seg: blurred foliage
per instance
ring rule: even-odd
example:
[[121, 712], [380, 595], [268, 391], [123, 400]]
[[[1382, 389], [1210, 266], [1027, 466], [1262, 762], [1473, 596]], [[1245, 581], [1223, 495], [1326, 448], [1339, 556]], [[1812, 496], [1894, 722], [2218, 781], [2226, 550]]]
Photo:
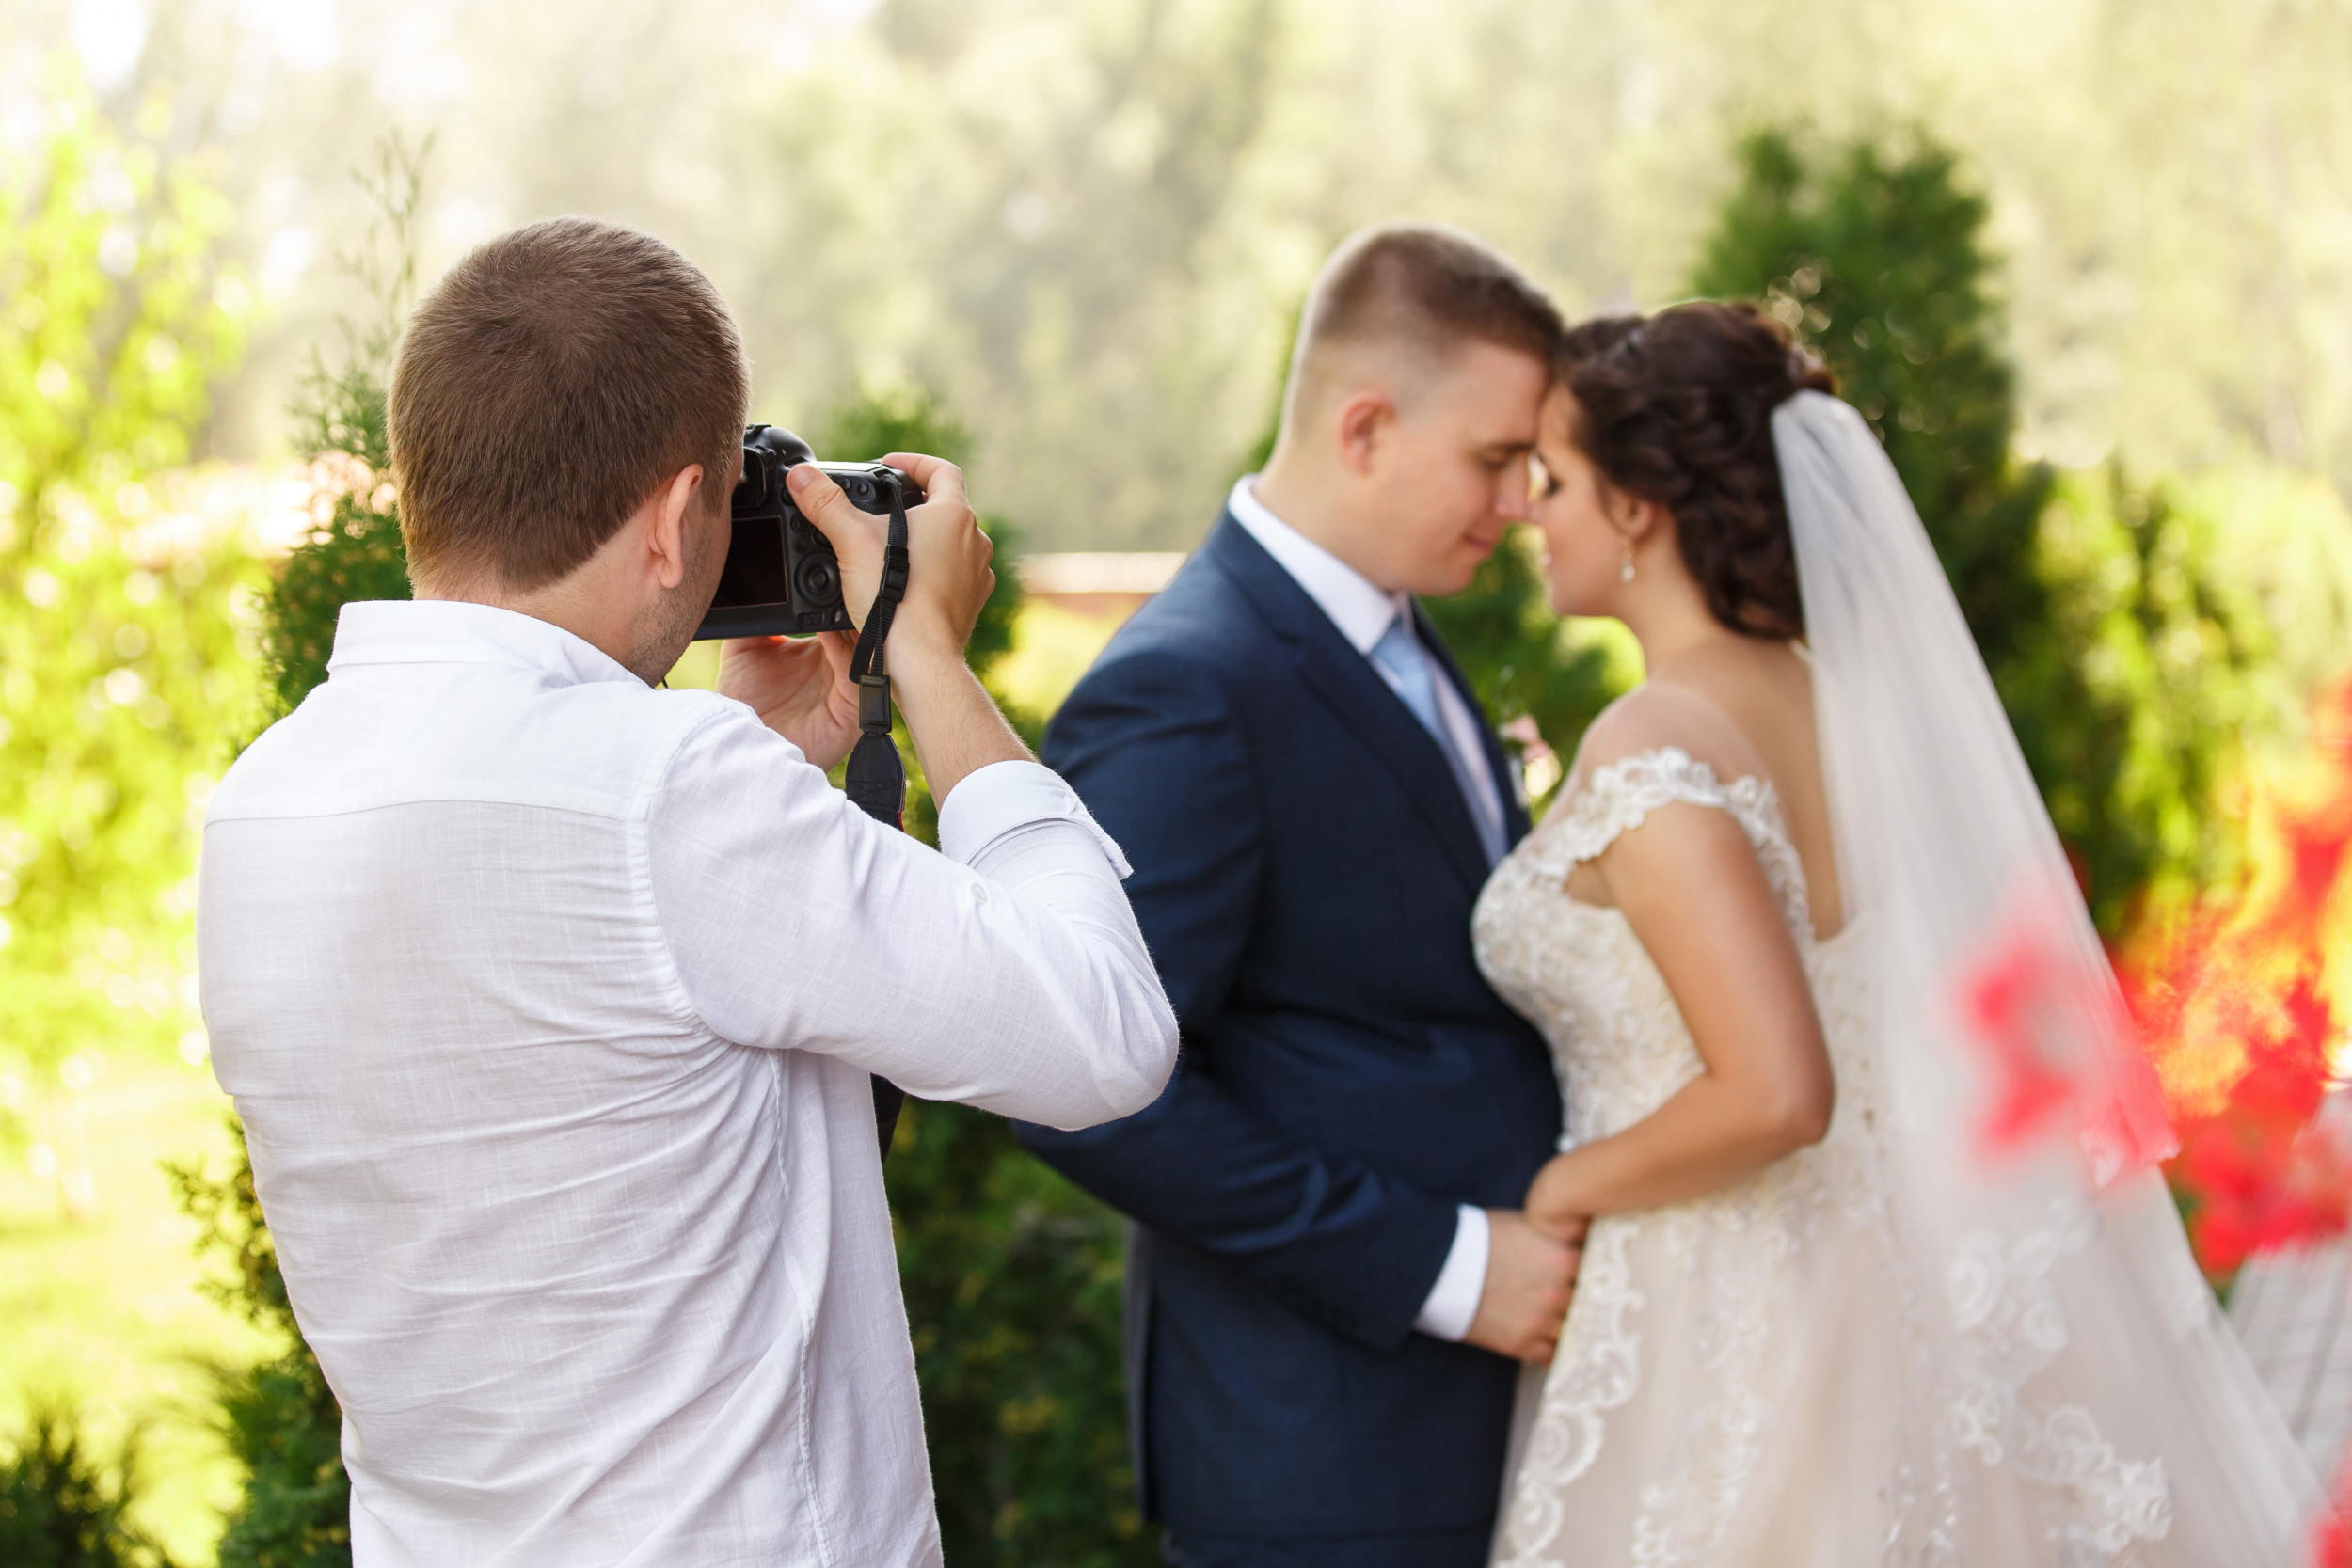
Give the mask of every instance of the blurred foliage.
[[2214, 842], [2200, 827], [2242, 727], [2279, 707], [2263, 673], [2271, 641], [2255, 600], [2229, 579], [2214, 521], [2185, 514], [2164, 493], [2134, 489], [2121, 472], [2068, 479], [2011, 458], [2016, 377], [2006, 356], [1983, 198], [1966, 186], [1957, 155], [1928, 138], [1813, 149], [1789, 133], [1764, 132], [1744, 144], [1742, 180], [1725, 205], [1692, 281], [1700, 294], [1757, 299], [1836, 370], [1842, 393], [1869, 420], [1919, 510], [2105, 932], [2115, 936], [2149, 892], [2176, 888], [2213, 869]]
[[[262, 575], [240, 539], [172, 515], [155, 470], [186, 462], [213, 378], [240, 352], [247, 293], [218, 260], [217, 238], [230, 215], [195, 168], [160, 157], [147, 137], [152, 104], [129, 131], [99, 114], [87, 91], [59, 67], [30, 140], [0, 142], [0, 1056], [29, 1064], [45, 1097], [94, 1080], [101, 1049], [159, 1050], [183, 1040], [197, 1022], [183, 986], [190, 966], [195, 825], [251, 701], [250, 653], [240, 631], [241, 613]], [[60, 1196], [71, 1213], [86, 1210], [92, 1196], [77, 1152], [61, 1169]]]
[[91, 1454], [89, 1441], [67, 1413], [37, 1408], [0, 1457], [0, 1563], [11, 1568], [169, 1568], [169, 1560], [156, 1544], [130, 1522], [126, 1514], [136, 1489], [138, 1456], [135, 1438], [109, 1461]]
[[[387, 397], [392, 355], [415, 288], [416, 229], [428, 143], [413, 149], [395, 136], [380, 146], [374, 166], [357, 175], [375, 212], [358, 252], [340, 258], [340, 267], [368, 295], [373, 312], [364, 326], [341, 322], [342, 353], [333, 364], [314, 351], [291, 416], [320, 491], [313, 505], [329, 519], [294, 547], [262, 602], [266, 722], [283, 718], [326, 676], [340, 610], [347, 601], [410, 597], [389, 468]], [[200, 1226], [199, 1250], [223, 1254], [233, 1268], [218, 1297], [257, 1324], [282, 1334], [286, 1350], [272, 1359], [215, 1372], [223, 1429], [246, 1479], [219, 1547], [220, 1568], [346, 1568], [351, 1560], [348, 1480], [340, 1456], [341, 1410], [295, 1322], [254, 1186], [249, 1153], [238, 1126], [236, 1167], [218, 1181], [192, 1165], [170, 1169], [183, 1207]]]
[[269, 685], [267, 721], [288, 714], [326, 675], [341, 605], [356, 601], [408, 599], [411, 594], [390, 476], [388, 400], [390, 368], [402, 324], [415, 296], [423, 166], [431, 151], [431, 138], [413, 148], [395, 134], [379, 147], [374, 166], [356, 176], [374, 213], [358, 251], [340, 258], [340, 271], [361, 286], [373, 308], [367, 325], [339, 321], [343, 352], [332, 366], [314, 345], [292, 415], [300, 453], [325, 473], [326, 520], [291, 552], [268, 600], [262, 641]]
[[923, 1394], [926, 1430], [946, 1560], [957, 1564], [1101, 1568], [1158, 1561], [1135, 1501], [1126, 1433], [1120, 1330], [1123, 1231], [1119, 1216], [1020, 1150], [1003, 1119], [961, 1105], [909, 1101], [885, 1169], [897, 1229], [901, 1277]]
[[[1218, 484], [1256, 431], [1289, 307], [1335, 241], [1361, 224], [1406, 213], [1463, 224], [1518, 258], [1573, 310], [1678, 295], [1743, 127], [1804, 117], [1832, 135], [1919, 119], [1969, 153], [1998, 210], [2027, 453], [2094, 467], [2117, 445], [2151, 472], [2200, 465], [2241, 443], [2352, 483], [2352, 32], [2336, 4], [2042, 0], [2027, 17], [2010, 0], [1874, 0], [1862, 28], [1850, 0], [1708, 0], [1611, 6], [1409, 0], [606, 0], [583, 25], [549, 27], [528, 0], [257, 8], [251, 0], [189, 0], [94, 12], [73, 0], [19, 0], [3, 33], [17, 51], [80, 43], [114, 59], [125, 98], [158, 81], [174, 87], [178, 135], [221, 147], [245, 253], [260, 260], [288, 231], [356, 233], [360, 203], [339, 178], [388, 121], [438, 122], [447, 203], [429, 229], [428, 270], [485, 231], [552, 212], [639, 214], [706, 268], [741, 309], [766, 417], [801, 428], [857, 384], [905, 380], [941, 388], [979, 435], [985, 492], [1029, 526], [1033, 549], [1184, 548], [1213, 518]], [[268, 274], [286, 309], [223, 408], [224, 441], [246, 455], [275, 447], [290, 373], [340, 281], [280, 255]], [[712, 38], [731, 40], [725, 71], [705, 68]], [[680, 113], [666, 84], [691, 79], [692, 103]]]
[[[1120, 1320], [1121, 1227], [1118, 1215], [1021, 1151], [1002, 1118], [959, 1104], [909, 1101], [884, 1169], [924, 1406], [926, 1433], [946, 1560], [1018, 1568], [1039, 1563], [1091, 1568], [1154, 1561], [1133, 1501], [1121, 1394]], [[937, 396], [917, 389], [856, 395], [820, 424], [815, 449], [828, 460], [868, 461], [900, 451], [966, 461], [971, 438]], [[998, 515], [982, 516], [995, 546], [996, 584], [970, 643], [972, 665], [987, 681], [1010, 647], [1020, 601], [1015, 527]], [[937, 814], [901, 722], [898, 732], [910, 774], [909, 832], [935, 843]], [[992, 690], [1033, 745], [1047, 715], [1020, 710], [992, 680]]]
[[[1607, 704], [1640, 680], [1639, 645], [1615, 623], [1563, 620], [1551, 610], [1532, 529], [1513, 529], [1462, 593], [1423, 604], [1490, 718], [1503, 732], [1505, 747], [1517, 752], [1536, 808], [1545, 806], [1585, 728]], [[1531, 746], [1519, 720], [1532, 721], [1540, 737], [1539, 746]]]
[[285, 1353], [248, 1367], [214, 1369], [222, 1430], [247, 1479], [218, 1547], [218, 1568], [347, 1568], [350, 1561], [348, 1481], [340, 1459], [340, 1410], [295, 1322], [256, 1192], [241, 1127], [231, 1120], [237, 1164], [217, 1181], [194, 1164], [166, 1166], [184, 1211], [199, 1224], [199, 1252], [219, 1256], [230, 1265], [230, 1278], [208, 1283], [209, 1294], [284, 1342]]

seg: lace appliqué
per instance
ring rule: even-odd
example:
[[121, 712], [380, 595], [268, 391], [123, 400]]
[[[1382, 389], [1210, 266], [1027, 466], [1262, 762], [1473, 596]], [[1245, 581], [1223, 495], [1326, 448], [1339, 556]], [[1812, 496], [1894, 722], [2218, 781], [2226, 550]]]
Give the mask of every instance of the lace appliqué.
[[[1629, 1249], [1651, 1236], [1695, 1275], [1703, 1299], [1689, 1354], [1708, 1378], [1710, 1396], [1677, 1430], [1675, 1464], [1641, 1488], [1629, 1551], [1640, 1568], [1693, 1563], [1719, 1537], [1759, 1464], [1774, 1406], [1756, 1386], [1771, 1330], [1767, 1282], [1843, 1195], [1860, 1195], [1856, 1212], [1870, 1212], [1868, 1161], [1837, 1136], [1717, 1196], [1647, 1213], [1608, 1216], [1594, 1226], [1558, 1361], [1547, 1381], [1507, 1515], [1499, 1568], [1547, 1568], [1593, 1550], [1595, 1543], [1560, 1540], [1567, 1494], [1599, 1458], [1607, 1417], [1637, 1393], [1644, 1348], [1633, 1320], [1645, 1301], [1629, 1265]], [[1802, 865], [1787, 837], [1770, 783], [1751, 775], [1725, 784], [1688, 752], [1666, 747], [1601, 768], [1523, 851], [1504, 863], [1479, 911], [1478, 946], [1492, 979], [1529, 1016], [1544, 1021], [1570, 1090], [1567, 1144], [1606, 1136], [1649, 1115], [1704, 1066], [1661, 977], [1618, 911], [1577, 904], [1565, 894], [1566, 874], [1671, 802], [1725, 810], [1746, 832], [1808, 963], [1817, 957]], [[1854, 1038], [1860, 1000], [1821, 974], [1816, 985], [1833, 1037]], [[1840, 1120], [1850, 1127], [1868, 1124], [1870, 1096], [1859, 1063], [1852, 1090], [1841, 1089]], [[1564, 943], [1550, 921], [1534, 918], [1527, 902], [1595, 930], [1596, 941]], [[1533, 933], [1544, 951], [1518, 944]]]
[[[1726, 811], [1741, 825], [1780, 900], [1812, 987], [1839, 1092], [1829, 1136], [1729, 1188], [1682, 1205], [1600, 1219], [1590, 1234], [1583, 1272], [1506, 1506], [1496, 1568], [1573, 1568], [1591, 1560], [1675, 1568], [1719, 1555], [1782, 1418], [1772, 1364], [1787, 1338], [1780, 1282], [1807, 1248], [1827, 1244], [1891, 1289], [1883, 1308], [1917, 1420], [1892, 1423], [1877, 1486], [1888, 1563], [1969, 1564], [1975, 1500], [2005, 1476], [2053, 1553], [2034, 1560], [2074, 1568], [2127, 1561], [2171, 1531], [2171, 1489], [2163, 1461], [2122, 1458], [2082, 1403], [2065, 1397], [2046, 1375], [2068, 1346], [2069, 1328], [2054, 1274], [2090, 1244], [2098, 1221], [2088, 1205], [2058, 1211], [2030, 1231], [1973, 1235], [1943, 1269], [1922, 1269], [1903, 1255], [1880, 1113], [1878, 1010], [1867, 984], [1867, 919], [1825, 942], [1812, 937], [1804, 873], [1768, 782], [1750, 776], [1725, 784], [1686, 752], [1667, 747], [1603, 767], [1496, 871], [1473, 918], [1479, 962], [1498, 990], [1546, 1034], [1565, 1088], [1566, 1147], [1613, 1134], [1650, 1114], [1704, 1068], [1670, 991], [1620, 911], [1577, 903], [1565, 890], [1568, 873], [1667, 804], [1682, 801]], [[1672, 1310], [1672, 1343], [1643, 1332], [1642, 1317]], [[2210, 1322], [2212, 1307], [2191, 1311], [2188, 1281], [2167, 1317]], [[1604, 1450], [1625, 1422], [1641, 1436], [1623, 1461]], [[1675, 1375], [1673, 1398], [1643, 1385]], [[1606, 1519], [1613, 1540], [1591, 1534]]]
[[2091, 1414], [2080, 1405], [2030, 1399], [2025, 1390], [2067, 1346], [2070, 1329], [2049, 1275], [2062, 1259], [2080, 1253], [2091, 1239], [2096, 1223], [2088, 1206], [2060, 1206], [2050, 1213], [2048, 1223], [2013, 1241], [1991, 1230], [1965, 1236], [1947, 1274], [1954, 1326], [1959, 1336], [1948, 1421], [1956, 1443], [1992, 1466], [2005, 1464], [2027, 1481], [2054, 1489], [2059, 1499], [2048, 1525], [2064, 1564], [2105, 1564], [2137, 1540], [2161, 1540], [2171, 1523], [2170, 1491], [2162, 1460], [2123, 1461], [2101, 1433]]
[[1580, 1350], [1573, 1363], [1546, 1380], [1543, 1411], [1531, 1433], [1522, 1470], [1545, 1477], [1547, 1485], [1517, 1487], [1509, 1500], [1504, 1546], [1518, 1548], [1499, 1559], [1493, 1568], [1546, 1568], [1555, 1560], [1536, 1555], [1559, 1539], [1567, 1486], [1586, 1473], [1600, 1454], [1604, 1414], [1626, 1404], [1638, 1389], [1639, 1336], [1626, 1322], [1643, 1304], [1642, 1292], [1632, 1285], [1626, 1254], [1634, 1227], [1620, 1219], [1607, 1219], [1593, 1227], [1580, 1269], [1577, 1292], [1564, 1338], [1573, 1333]]

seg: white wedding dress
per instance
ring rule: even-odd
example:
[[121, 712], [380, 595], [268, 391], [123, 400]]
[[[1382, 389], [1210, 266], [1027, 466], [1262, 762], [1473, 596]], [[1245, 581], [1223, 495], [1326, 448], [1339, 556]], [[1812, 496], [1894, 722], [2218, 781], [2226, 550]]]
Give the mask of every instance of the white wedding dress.
[[[1837, 1105], [1827, 1138], [1728, 1188], [1689, 1202], [1596, 1220], [1554, 1362], [1525, 1380], [1494, 1557], [1498, 1568], [1854, 1568], [1885, 1563], [1994, 1568], [2283, 1568], [2301, 1563], [2315, 1488], [2195, 1269], [2161, 1178], [2115, 1147], [2129, 1108], [2087, 1117], [2081, 1137], [1991, 1170], [1969, 1148], [1973, 1059], [1955, 1035], [1948, 974], [1973, 938], [2002, 922], [2002, 891], [2022, 872], [2065, 863], [1919, 525], [1867, 428], [1843, 404], [1808, 392], [1774, 416], [1799, 556], [1847, 927], [1817, 941], [1804, 876], [1772, 785], [1735, 730], [1640, 691], [1596, 725], [1558, 805], [1492, 877], [1474, 915], [1478, 960], [1499, 990], [1547, 1036], [1565, 1089], [1565, 1147], [1619, 1132], [1659, 1107], [1704, 1066], [1664, 980], [1621, 912], [1571, 898], [1569, 873], [1671, 802], [1728, 813], [1756, 848], [1804, 961], [1836, 1074]], [[2113, 988], [2070, 882], [2071, 906], [2045, 945], [2089, 987]], [[2104, 1092], [2103, 1040], [2087, 1037], [2074, 1064], [2087, 1105]]]

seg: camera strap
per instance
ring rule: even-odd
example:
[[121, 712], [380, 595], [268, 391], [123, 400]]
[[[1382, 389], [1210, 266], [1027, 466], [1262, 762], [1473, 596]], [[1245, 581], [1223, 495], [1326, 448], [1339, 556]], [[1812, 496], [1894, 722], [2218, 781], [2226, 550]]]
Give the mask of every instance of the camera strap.
[[[902, 489], [894, 483], [882, 580], [877, 596], [861, 630], [850, 672], [859, 688], [860, 735], [846, 767], [845, 788], [850, 800], [874, 819], [902, 831], [907, 784], [903, 763], [892, 734], [892, 701], [883, 648], [910, 576], [909, 531]], [[905, 1093], [878, 1074], [871, 1081], [880, 1147], [887, 1156]]]

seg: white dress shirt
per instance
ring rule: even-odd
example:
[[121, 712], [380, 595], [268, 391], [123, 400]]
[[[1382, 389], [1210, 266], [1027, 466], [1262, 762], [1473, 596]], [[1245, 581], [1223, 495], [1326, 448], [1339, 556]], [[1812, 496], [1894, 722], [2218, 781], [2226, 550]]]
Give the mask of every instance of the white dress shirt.
[[1027, 762], [977, 770], [941, 804], [942, 854], [869, 820], [743, 705], [705, 691], [654, 691], [592, 645], [545, 622], [486, 606], [442, 602], [347, 605], [326, 682], [242, 756], [211, 803], [199, 887], [202, 1001], [219, 1082], [236, 1100], [295, 1314], [342, 1408], [356, 1565], [932, 1565], [941, 1553], [877, 1147], [869, 1072], [920, 1094], [1072, 1129], [1134, 1113], [1153, 1100], [1173, 1067], [1177, 1029], [1122, 892], [1120, 856], [1059, 778]]
[[[1302, 588], [1376, 673], [1394, 689], [1396, 679], [1369, 655], [1399, 617], [1411, 626], [1411, 596], [1385, 592], [1337, 557], [1279, 518], [1254, 494], [1255, 474], [1236, 482], [1227, 503], [1235, 519]], [[1484, 1209], [1463, 1204], [1459, 1209], [1455, 1239], [1414, 1325], [1422, 1332], [1457, 1342], [1467, 1337], [1481, 1301], [1490, 1244], [1489, 1222]], [[1461, 764], [1474, 784], [1466, 804], [1483, 816], [1488, 813], [1499, 838], [1502, 817], [1502, 803], [1485, 751], [1481, 722], [1447, 679], [1435, 681], [1438, 707]]]

